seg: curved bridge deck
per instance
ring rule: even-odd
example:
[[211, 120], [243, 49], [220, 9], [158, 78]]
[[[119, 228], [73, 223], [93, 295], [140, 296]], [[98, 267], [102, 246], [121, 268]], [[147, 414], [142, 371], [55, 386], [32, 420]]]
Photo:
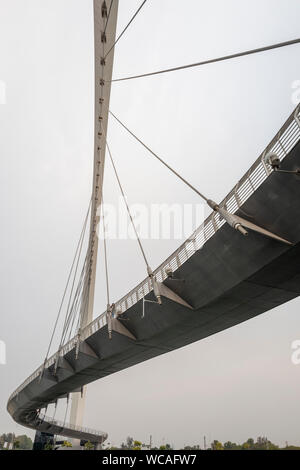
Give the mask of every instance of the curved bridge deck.
[[88, 428], [67, 424], [61, 421], [53, 419], [44, 415], [40, 415], [35, 421], [37, 429], [41, 432], [54, 435], [55, 436], [66, 436], [69, 438], [100, 444], [102, 444], [108, 437], [107, 433], [101, 431], [95, 430]]
[[[191, 305], [193, 310], [165, 298], [162, 305], [146, 303], [146, 315], [142, 319], [143, 299], [155, 300], [152, 290], [146, 291], [147, 280], [118, 303], [121, 313], [109, 339], [105, 314], [101, 316], [85, 329], [80, 342], [75, 338], [23, 383], [9, 399], [8, 411], [19, 424], [57, 434], [55, 424], [39, 419], [37, 411], [84, 385], [144, 361], [194, 342], [236, 325], [274, 308], [300, 295], [300, 180], [298, 176], [274, 172], [264, 167], [260, 158], [225, 200], [228, 208], [234, 195], [235, 203], [241, 202], [235, 212], [274, 233], [294, 243], [291, 247], [253, 232], [246, 238], [219, 219], [218, 214], [211, 215], [200, 230], [162, 266], [170, 266], [177, 259], [173, 277], [185, 282], [167, 279], [161, 266], [156, 272], [157, 277], [162, 276], [164, 283]], [[278, 148], [283, 169], [294, 170], [300, 168], [300, 144], [299, 107], [267, 149]], [[58, 434], [74, 437], [74, 431], [66, 425], [59, 429]], [[258, 169], [265, 172], [257, 184], [252, 173]], [[205, 239], [197, 247], [197, 240], [202, 232]], [[58, 359], [58, 366], [55, 374], [54, 365]], [[252, 191], [247, 190], [252, 179]], [[186, 253], [185, 257], [180, 259], [180, 252]], [[98, 440], [106, 438], [103, 432]], [[96, 440], [94, 436], [87, 440]]]

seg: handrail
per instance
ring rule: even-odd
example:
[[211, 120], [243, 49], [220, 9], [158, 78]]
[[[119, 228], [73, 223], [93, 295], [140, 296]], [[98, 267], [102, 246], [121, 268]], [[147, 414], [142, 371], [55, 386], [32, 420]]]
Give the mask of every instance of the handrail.
[[70, 423], [66, 423], [62, 421], [54, 419], [43, 414], [39, 414], [37, 418], [37, 419], [47, 423], [53, 426], [60, 427], [58, 428], [65, 429], [69, 429], [74, 431], [97, 436], [107, 436], [107, 433], [89, 428], [71, 424]]

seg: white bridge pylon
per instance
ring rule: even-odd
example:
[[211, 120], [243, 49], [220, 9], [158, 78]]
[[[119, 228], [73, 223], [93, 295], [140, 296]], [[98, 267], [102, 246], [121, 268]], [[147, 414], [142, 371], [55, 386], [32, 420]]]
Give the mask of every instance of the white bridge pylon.
[[[88, 300], [82, 304], [81, 319], [80, 329], [84, 329], [93, 319], [96, 273], [97, 269], [98, 239], [96, 230], [100, 219], [100, 206], [102, 202], [102, 191], [104, 171], [106, 147], [106, 136], [108, 124], [108, 117], [114, 57], [114, 48], [112, 48], [116, 39], [116, 34], [119, 0], [113, 0], [110, 5], [104, 0], [94, 0], [94, 6], [95, 78], [95, 114], [94, 147], [94, 167], [92, 197], [91, 220], [88, 253], [88, 261], [85, 274], [83, 292], [87, 297]], [[76, 392], [72, 394], [72, 401], [70, 417], [70, 424], [77, 426], [82, 426], [86, 396], [86, 387], [84, 387], [81, 392]]]

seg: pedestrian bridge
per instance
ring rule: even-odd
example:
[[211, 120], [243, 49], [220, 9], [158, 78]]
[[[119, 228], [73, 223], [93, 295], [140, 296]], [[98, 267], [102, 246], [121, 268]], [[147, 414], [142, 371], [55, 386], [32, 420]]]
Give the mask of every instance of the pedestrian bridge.
[[[300, 177], [295, 173], [300, 167], [300, 110], [299, 105], [265, 150], [219, 206], [229, 213], [248, 221], [249, 236], [245, 237], [229, 225], [219, 212], [214, 211], [186, 242], [159, 267], [154, 272], [155, 283], [148, 277], [129, 293], [115, 304], [114, 315], [109, 315], [105, 312], [88, 325], [43, 364], [19, 386], [9, 399], [7, 409], [17, 423], [43, 432], [79, 438], [101, 443], [107, 438], [106, 433], [69, 425], [41, 415], [40, 410], [90, 383], [155, 357], [228, 329], [300, 296]], [[275, 153], [281, 160], [280, 172], [274, 170], [264, 159], [270, 152]], [[250, 228], [260, 226], [261, 233]], [[157, 302], [157, 288], [161, 303]]]

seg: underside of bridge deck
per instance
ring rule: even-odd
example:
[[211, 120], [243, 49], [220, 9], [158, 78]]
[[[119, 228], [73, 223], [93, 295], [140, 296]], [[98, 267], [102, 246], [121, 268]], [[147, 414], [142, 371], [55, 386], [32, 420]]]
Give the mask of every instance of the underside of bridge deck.
[[[137, 303], [120, 316], [119, 320], [131, 334], [131, 338], [114, 331], [110, 340], [106, 325], [86, 339], [76, 358], [75, 349], [68, 352], [60, 363], [56, 374], [50, 369], [46, 370], [41, 380], [36, 378], [8, 403], [8, 410], [17, 422], [47, 432], [58, 433], [56, 427], [36, 420], [38, 410], [86, 384], [157, 356], [200, 340], [243, 322], [300, 296], [300, 180], [298, 176], [274, 172], [255, 192], [242, 207], [238, 214], [292, 242], [292, 247], [250, 231], [249, 237], [244, 237], [226, 224], [174, 273], [175, 280], [169, 279], [164, 282], [192, 306], [193, 310], [163, 297], [163, 304], [147, 303], [145, 315], [142, 319], [142, 300]], [[299, 143], [283, 161], [282, 168], [290, 170], [300, 168], [300, 145]], [[151, 292], [146, 298], [156, 300]]]

